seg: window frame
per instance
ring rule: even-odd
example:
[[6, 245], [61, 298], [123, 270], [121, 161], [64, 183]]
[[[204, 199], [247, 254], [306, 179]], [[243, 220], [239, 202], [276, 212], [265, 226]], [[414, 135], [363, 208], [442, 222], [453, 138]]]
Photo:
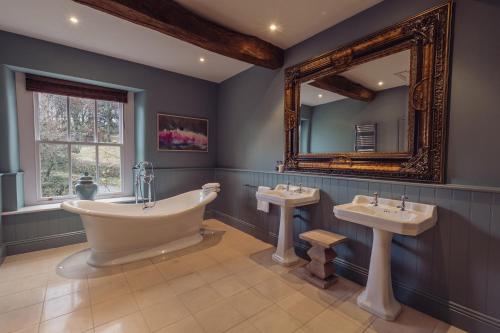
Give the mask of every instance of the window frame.
[[[98, 101], [102, 101], [96, 99], [76, 97], [65, 95], [46, 93], [47, 94], [66, 96], [67, 133], [66, 134], [67, 140], [45, 140], [40, 138], [39, 115], [39, 96], [42, 92], [33, 92], [34, 112], [35, 153], [36, 183], [37, 201], [41, 203], [60, 201], [77, 197], [73, 194], [72, 165], [72, 160], [71, 149], [73, 145], [86, 146], [91, 146], [95, 147], [96, 167], [96, 172], [95, 183], [99, 185], [99, 146], [112, 146], [120, 148], [120, 191], [107, 193], [97, 193], [95, 198], [102, 198], [120, 196], [124, 196], [124, 175], [123, 170], [125, 169], [124, 142], [124, 103], [120, 102], [114, 102], [119, 104], [121, 114], [120, 118], [119, 131], [120, 143], [111, 143], [99, 142], [97, 126]], [[69, 175], [68, 178], [68, 195], [48, 197], [44, 197], [42, 193], [41, 168], [40, 146], [43, 144], [58, 144], [67, 146]], [[71, 140], [70, 98], [90, 99], [94, 101], [94, 141], [82, 142]]]
[[[39, 136], [34, 130], [38, 131], [38, 124], [35, 125], [35, 121], [38, 122], [38, 103], [35, 103], [35, 92], [26, 89], [25, 76], [24, 72], [16, 72], [16, 94], [18, 117], [18, 124], [20, 136], [20, 156], [21, 168], [23, 176], [23, 182], [25, 206], [33, 206], [51, 203], [57, 203], [76, 198], [77, 196], [68, 191], [69, 195], [54, 197], [41, 197], [40, 152]], [[96, 196], [100, 199], [109, 198], [129, 197], [133, 195], [133, 175], [132, 168], [135, 162], [135, 129], [134, 92], [128, 91], [126, 103], [121, 103], [122, 112], [121, 131], [120, 135], [122, 140], [120, 152], [121, 156], [120, 171], [121, 175], [121, 192], [101, 193]], [[94, 142], [75, 142], [72, 144], [85, 145], [93, 145], [98, 146], [95, 141], [97, 138], [97, 132]], [[115, 146], [115, 143], [99, 143], [100, 146]], [[59, 143], [71, 145], [68, 142], [64, 141]], [[69, 173], [68, 181], [71, 181], [71, 173]], [[68, 156], [71, 161], [71, 154]], [[95, 124], [97, 127], [97, 118]]]

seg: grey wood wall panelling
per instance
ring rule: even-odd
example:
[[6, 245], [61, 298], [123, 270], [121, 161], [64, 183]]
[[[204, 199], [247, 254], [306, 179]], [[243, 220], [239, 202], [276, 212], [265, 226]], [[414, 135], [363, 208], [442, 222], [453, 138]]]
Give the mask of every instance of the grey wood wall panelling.
[[[401, 301], [443, 319], [477, 332], [498, 332], [500, 328], [500, 232], [500, 194], [486, 192], [412, 184], [399, 184], [296, 174], [278, 174], [266, 172], [216, 169], [215, 178], [231, 184], [227, 187], [223, 185], [224, 198], [215, 208], [226, 215], [226, 220], [233, 224], [228, 208], [237, 197], [228, 192], [243, 187], [251, 178], [253, 186], [263, 185], [274, 186], [279, 183], [301, 184], [321, 188], [320, 204], [295, 210], [294, 219], [296, 247], [298, 253], [304, 254], [308, 244], [297, 239], [297, 233], [314, 228], [320, 228], [340, 233], [349, 237], [350, 241], [336, 248], [339, 258], [337, 262], [339, 273], [360, 282], [365, 282], [373, 237], [371, 229], [336, 219], [332, 213], [333, 205], [350, 202], [355, 194], [370, 194], [378, 191], [381, 197], [397, 199], [405, 192], [409, 200], [438, 205], [439, 220], [436, 227], [416, 237], [395, 235], [392, 248], [392, 271], [396, 293]], [[256, 212], [254, 204], [245, 206], [246, 214], [238, 216], [239, 224], [253, 225], [252, 231], [256, 236], [266, 232], [270, 235], [269, 242], [275, 243], [279, 224], [279, 208], [271, 206], [270, 214]], [[247, 188], [247, 200], [254, 202], [256, 187]]]

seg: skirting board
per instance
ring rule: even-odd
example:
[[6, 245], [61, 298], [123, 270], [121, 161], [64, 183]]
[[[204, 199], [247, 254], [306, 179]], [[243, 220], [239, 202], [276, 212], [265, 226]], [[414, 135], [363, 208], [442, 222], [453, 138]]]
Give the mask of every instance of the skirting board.
[[[432, 295], [425, 291], [415, 289], [410, 287], [399, 281], [393, 281], [393, 285], [395, 296], [399, 301], [425, 313], [456, 326], [471, 332], [492, 333], [500, 333], [500, 320], [454, 302]], [[368, 274], [368, 270], [363, 267], [355, 265], [340, 258], [335, 258], [334, 262], [336, 266], [337, 274], [362, 285], [366, 285]], [[245, 221], [233, 217], [227, 214], [213, 210], [214, 217], [242, 231], [250, 234], [262, 240], [266, 239], [256, 236], [260, 233], [255, 226]], [[306, 244], [295, 242], [296, 254], [308, 260], [306, 253], [309, 248]], [[267, 233], [269, 243], [276, 244], [277, 240], [277, 235], [273, 233]]]
[[8, 242], [5, 244], [6, 248], [6, 255], [12, 255], [35, 251], [59, 247], [72, 244], [80, 243], [86, 241], [86, 235], [84, 230], [79, 231], [71, 232], [60, 234], [56, 234], [52, 235]]

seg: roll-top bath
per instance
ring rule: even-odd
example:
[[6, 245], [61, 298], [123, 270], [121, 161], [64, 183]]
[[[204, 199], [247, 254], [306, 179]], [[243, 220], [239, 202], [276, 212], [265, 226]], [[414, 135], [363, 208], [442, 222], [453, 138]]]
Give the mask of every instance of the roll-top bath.
[[206, 205], [213, 201], [217, 196], [218, 188], [212, 188], [191, 191], [156, 202], [154, 207], [144, 209], [143, 204], [125, 204], [107, 203], [82, 200], [66, 201], [60, 205], [63, 209], [81, 216], [91, 250], [91, 254], [88, 259], [88, 263], [95, 266], [106, 266], [125, 263], [155, 256], [170, 252], [196, 244], [202, 240], [200, 232]]

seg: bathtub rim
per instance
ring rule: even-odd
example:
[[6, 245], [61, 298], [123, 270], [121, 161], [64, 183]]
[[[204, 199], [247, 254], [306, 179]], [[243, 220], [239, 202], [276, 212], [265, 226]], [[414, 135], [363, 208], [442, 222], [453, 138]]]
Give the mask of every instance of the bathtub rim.
[[[217, 198], [217, 192], [211, 192], [203, 197], [203, 199], [191, 207], [187, 209], [175, 213], [165, 214], [147, 215], [139, 216], [123, 214], [99, 211], [77, 207], [73, 204], [82, 201], [95, 202], [88, 200], [72, 200], [64, 201], [61, 205], [62, 209], [75, 214], [99, 217], [133, 219], [137, 218], [149, 220], [150, 219], [156, 219], [159, 217], [173, 217], [178, 216], [199, 208], [201, 206], [206, 206]], [[188, 195], [195, 192], [202, 196], [202, 190], [194, 190], [186, 192], [167, 198], [157, 201], [157, 203], [168, 201], [172, 201], [180, 197]], [[101, 203], [100, 204], [111, 207], [119, 207], [125, 205], [142, 205], [140, 204]]]

